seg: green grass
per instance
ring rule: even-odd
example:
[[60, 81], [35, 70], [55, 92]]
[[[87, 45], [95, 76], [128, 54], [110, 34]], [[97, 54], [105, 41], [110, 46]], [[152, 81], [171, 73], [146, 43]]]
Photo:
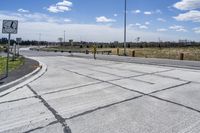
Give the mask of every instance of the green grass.
[[5, 51], [6, 47], [6, 45], [4, 44], [0, 44], [0, 52], [3, 51]]
[[[14, 70], [18, 68], [23, 65], [24, 61], [25, 60], [21, 57], [17, 58], [17, 59], [13, 61], [10, 59], [9, 62], [9, 72]], [[0, 57], [0, 74], [6, 73], [5, 72], [7, 58], [3, 57]]]

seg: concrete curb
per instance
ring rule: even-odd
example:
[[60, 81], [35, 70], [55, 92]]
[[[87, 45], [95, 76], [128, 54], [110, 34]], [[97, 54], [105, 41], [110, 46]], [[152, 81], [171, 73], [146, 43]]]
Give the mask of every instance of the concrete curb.
[[37, 68], [37, 69], [21, 78], [12, 82], [7, 84], [0, 87], [0, 90], [4, 90], [1, 92], [0, 91], [0, 96], [1, 96], [12, 91], [22, 87], [31, 82], [42, 76], [47, 70], [47, 65], [39, 61], [38, 60], [40, 67]]

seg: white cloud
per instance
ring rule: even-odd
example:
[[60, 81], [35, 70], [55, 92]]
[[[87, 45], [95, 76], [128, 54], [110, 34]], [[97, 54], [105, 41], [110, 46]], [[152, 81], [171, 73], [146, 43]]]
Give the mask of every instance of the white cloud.
[[148, 29], [148, 27], [144, 25], [139, 26], [140, 29]]
[[[18, 24], [20, 25], [18, 34], [12, 36], [12, 38], [20, 37], [24, 40], [38, 40], [38, 30], [41, 34], [41, 40], [50, 41], [57, 41], [58, 38], [63, 36], [63, 32], [61, 31], [65, 30], [67, 35], [65, 40], [72, 39], [75, 41], [80, 41], [81, 37], [81, 41], [102, 42], [108, 42], [117, 41], [122, 42], [123, 40], [123, 28], [116, 28], [104, 25], [84, 24], [66, 24], [68, 23], [63, 24], [44, 22], [24, 22]], [[153, 32], [134, 30], [129, 29], [127, 32], [127, 41], [133, 41], [133, 37], [141, 37], [143, 42], [144, 41], [157, 41], [158, 36], [162, 38], [163, 42], [165, 39], [166, 41], [173, 40], [177, 40], [178, 37], [174, 35], [163, 35], [159, 33]], [[2, 36], [6, 37], [8, 36], [4, 35]]]
[[175, 25], [174, 26], [170, 26], [169, 29], [174, 30], [178, 32], [187, 32], [187, 30], [183, 27], [185, 26]]
[[152, 15], [152, 12], [149, 11], [145, 11], [144, 14], [147, 15]]
[[[66, 23], [64, 20], [68, 18], [52, 17], [46, 14], [38, 13], [21, 13], [23, 14], [18, 13], [2, 11], [0, 11], [0, 20], [5, 19], [15, 19], [19, 20], [19, 30], [18, 34], [14, 35], [12, 35], [12, 38], [21, 37], [25, 40], [38, 40], [38, 34], [41, 33], [41, 40], [50, 41], [58, 41], [57, 38], [63, 36], [63, 32], [61, 31], [65, 30], [67, 34], [66, 40], [70, 39], [74, 39], [76, 41], [80, 41], [80, 38], [82, 38], [82, 41], [92, 41], [105, 42], [118, 41], [122, 42], [123, 40], [123, 27], [115, 27], [104, 24], [105, 25], [93, 24], [78, 24]], [[127, 29], [127, 41], [133, 41], [133, 37], [141, 37], [143, 42], [144, 41], [157, 41], [158, 36], [162, 38], [162, 40], [171, 41], [177, 40], [180, 37], [175, 34], [162, 34], [157, 32], [153, 32], [145, 30], [146, 31], [142, 30], [129, 29], [128, 31]], [[7, 37], [7, 35], [1, 34], [0, 35], [2, 37]], [[144, 25], [143, 27], [142, 24], [140, 28], [144, 29]], [[194, 39], [199, 40], [199, 37]], [[1, 28], [1, 24], [0, 22], [0, 26]], [[187, 37], [189, 36], [184, 35]]]
[[181, 0], [181, 1], [174, 4], [173, 6], [178, 9], [181, 10], [191, 10], [200, 8], [200, 0]]
[[193, 28], [193, 30], [195, 33], [200, 34], [200, 27], [195, 27], [197, 28]]
[[141, 26], [141, 24], [139, 23], [134, 24], [137, 26]]
[[157, 29], [158, 32], [164, 32], [168, 30], [164, 28], [163, 28]]
[[145, 21], [145, 25], [149, 25], [151, 23], [147, 21], [146, 23]]
[[[38, 40], [38, 31], [40, 31], [41, 35], [41, 40], [55, 41], [59, 41], [56, 39], [63, 36], [63, 32], [61, 31], [65, 30], [67, 34], [66, 40], [71, 39], [75, 40], [76, 41], [80, 41], [80, 36], [83, 42], [84, 41], [90, 41], [95, 42], [93, 41], [103, 42], [107, 42], [118, 41], [122, 42], [123, 40], [123, 28], [116, 28], [104, 25], [84, 24], [62, 24], [43, 22], [27, 22], [23, 23], [20, 23], [20, 27], [18, 36], [23, 38], [23, 40], [28, 40], [26, 39], [33, 40]], [[151, 32], [143, 31], [128, 30], [127, 33], [127, 41], [131, 41], [132, 40], [134, 36], [138, 36], [142, 38], [143, 41], [150, 41], [157, 40], [157, 36], [159, 36], [163, 38], [169, 39], [168, 36], [163, 36], [159, 34]]]
[[128, 26], [127, 26], [129, 29], [135, 26], [135, 24], [128, 24]]
[[179, 16], [173, 17], [178, 21], [187, 21], [200, 22], [200, 11], [194, 10], [192, 10], [185, 13], [177, 15]]
[[145, 22], [145, 25], [139, 24], [141, 23], [130, 24], [129, 23], [128, 28], [133, 28], [144, 29], [148, 29], [147, 25], [151, 24], [149, 22]]
[[117, 14], [112, 15], [115, 17], [116, 17], [119, 15]]
[[25, 10], [21, 8], [17, 10], [19, 11], [17, 12], [28, 13], [29, 13], [29, 10]]
[[55, 5], [60, 6], [66, 6], [71, 7], [72, 6], [72, 2], [65, 0], [63, 2], [59, 2]]
[[26, 21], [26, 18], [21, 16], [23, 16], [23, 15], [19, 13], [14, 13], [10, 12], [0, 11], [0, 21], [8, 19], [6, 20], [15, 20], [22, 21]]
[[112, 22], [116, 22], [116, 20], [108, 18], [104, 16], [99, 16], [101, 17], [96, 17], [96, 22], [105, 23]]
[[157, 21], [164, 22], [166, 22], [166, 20], [162, 18], [157, 18]]
[[[37, 13], [28, 13], [22, 14], [10, 12], [6, 12], [0, 11], [0, 20], [7, 19], [15, 19], [19, 20], [19, 30], [18, 34], [11, 36], [14, 38], [18, 37], [22, 37], [24, 41], [25, 40], [38, 40], [38, 35], [39, 31], [41, 34], [41, 40], [52, 41], [57, 41], [57, 38], [63, 36], [63, 32], [61, 31], [65, 30], [68, 35], [66, 39], [66, 40], [71, 39], [78, 41], [80, 40], [80, 36], [84, 41], [95, 41], [104, 42], [119, 41], [123, 41], [123, 27], [115, 28], [108, 25], [82, 24], [75, 24], [67, 23], [65, 22], [66, 18], [52, 17], [45, 14]], [[127, 40], [131, 40], [133, 36], [141, 36], [144, 40], [151, 41], [158, 36], [156, 33], [150, 32], [136, 31], [131, 29], [127, 31]], [[0, 35], [2, 37], [6, 37], [6, 35]]]
[[[148, 15], [157, 14], [162, 14], [162, 11], [159, 9], [158, 9], [154, 11], [147, 11], [143, 12], [144, 15]], [[131, 11], [133, 14], [139, 14], [143, 11], [139, 10], [135, 10]]]
[[71, 22], [71, 19], [64, 19], [64, 22]]
[[133, 10], [132, 13], [137, 14], [141, 13], [141, 10]]
[[159, 9], [158, 8], [155, 12], [155, 13], [160, 14], [162, 14], [162, 11]]
[[47, 8], [48, 11], [53, 13], [57, 13], [61, 12], [70, 11], [73, 4], [72, 2], [65, 0], [61, 1], [63, 2], [59, 2], [55, 5], [52, 5]]
[[68, 11], [72, 10], [68, 7], [62, 6], [55, 6], [54, 5], [50, 6], [47, 10], [50, 12], [55, 13]]
[[9, 19], [13, 19], [17, 20], [21, 22], [45, 22], [58, 23], [62, 23], [66, 22], [66, 19], [68, 23], [70, 21], [68, 20], [72, 21], [69, 18], [53, 17], [49, 16], [45, 14], [39, 13], [16, 13], [4, 11], [0, 11], [0, 20]]

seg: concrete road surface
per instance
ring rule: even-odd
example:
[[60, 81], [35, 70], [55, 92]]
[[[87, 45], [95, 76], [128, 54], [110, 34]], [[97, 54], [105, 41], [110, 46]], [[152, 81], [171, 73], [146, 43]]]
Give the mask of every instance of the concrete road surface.
[[37, 78], [21, 87], [15, 88], [5, 93], [0, 93], [0, 132], [13, 133], [19, 133], [23, 132], [30, 133], [39, 133], [43, 132], [50, 133], [140, 133], [200, 133], [200, 70], [171, 67], [121, 62], [89, 59], [83, 58], [69, 57], [64, 54], [59, 55], [35, 52], [31, 54], [29, 51], [23, 53], [47, 65], [47, 71]]

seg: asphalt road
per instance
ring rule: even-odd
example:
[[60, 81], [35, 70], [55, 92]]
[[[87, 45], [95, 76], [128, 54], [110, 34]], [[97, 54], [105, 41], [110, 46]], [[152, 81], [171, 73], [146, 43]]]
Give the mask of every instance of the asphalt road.
[[[119, 57], [119, 61], [92, 60], [90, 56], [82, 58], [78, 58], [79, 54], [75, 54], [72, 58], [69, 54], [63, 53], [32, 52], [24, 49], [21, 53], [47, 64], [47, 70], [42, 76], [20, 88], [11, 91], [5, 94], [0, 93], [0, 132], [7, 132], [11, 133], [22, 132], [28, 132], [39, 133], [43, 132], [54, 133], [115, 133], [189, 133], [200, 133], [200, 70], [181, 68], [173, 67], [157, 65], [147, 65], [147, 63], [129, 63], [129, 57], [127, 60], [123, 57]], [[118, 58], [113, 56], [107, 56], [109, 58]], [[105, 55], [100, 57], [105, 59]], [[120, 61], [123, 58], [124, 62]]]

